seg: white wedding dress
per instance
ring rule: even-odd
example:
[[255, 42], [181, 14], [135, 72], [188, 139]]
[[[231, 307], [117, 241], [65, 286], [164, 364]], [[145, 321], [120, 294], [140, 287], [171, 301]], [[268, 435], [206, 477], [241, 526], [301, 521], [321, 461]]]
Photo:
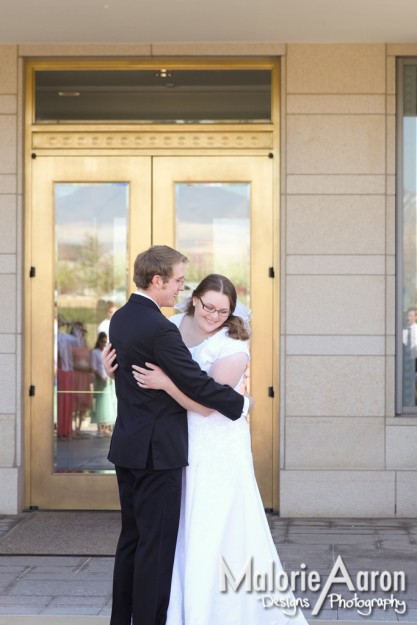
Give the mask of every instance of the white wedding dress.
[[[270, 531], [254, 474], [248, 421], [244, 418], [233, 421], [217, 413], [204, 417], [188, 411], [189, 442], [189, 466], [184, 469], [181, 514], [173, 573], [167, 625], [283, 625], [287, 623], [306, 625], [306, 621], [299, 608], [293, 618], [284, 612], [294, 614], [294, 609], [271, 607], [271, 600], [261, 600], [266, 595], [292, 600], [292, 592], [287, 593], [247, 591], [243, 582], [238, 592], [229, 586], [227, 592], [220, 592], [220, 559], [222, 555], [235, 579], [240, 577], [248, 561], [252, 556], [254, 573], [268, 573], [273, 562], [275, 574], [282, 569]], [[249, 354], [247, 342], [233, 339], [227, 336], [226, 329], [222, 329], [198, 345], [190, 349], [193, 358], [207, 373], [216, 360], [240, 352]], [[183, 313], [169, 318], [179, 327], [183, 317]]]

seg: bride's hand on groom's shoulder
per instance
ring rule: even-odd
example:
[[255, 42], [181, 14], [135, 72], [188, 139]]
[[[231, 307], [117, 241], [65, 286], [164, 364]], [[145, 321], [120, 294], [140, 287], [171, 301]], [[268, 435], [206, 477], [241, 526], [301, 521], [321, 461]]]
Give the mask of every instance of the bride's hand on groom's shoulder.
[[116, 358], [116, 350], [112, 348], [111, 343], [108, 343], [103, 351], [103, 362], [106, 373], [109, 378], [114, 379], [115, 377], [114, 373], [118, 366], [117, 362], [115, 362]]

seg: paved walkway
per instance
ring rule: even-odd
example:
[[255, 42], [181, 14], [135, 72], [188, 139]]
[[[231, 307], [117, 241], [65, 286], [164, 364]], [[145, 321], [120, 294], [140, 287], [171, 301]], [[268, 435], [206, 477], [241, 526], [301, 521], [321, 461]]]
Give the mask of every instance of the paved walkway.
[[[284, 569], [289, 574], [298, 571], [295, 595], [307, 603], [304, 612], [310, 623], [318, 625], [323, 621], [328, 625], [333, 621], [372, 621], [372, 625], [378, 622], [394, 621], [417, 622], [417, 519], [386, 520], [382, 519], [325, 520], [321, 519], [282, 519], [274, 515], [268, 515], [272, 532]], [[43, 556], [0, 556], [0, 625], [108, 625], [111, 601], [111, 582], [113, 558], [105, 557]], [[335, 568], [338, 562], [338, 567], [344, 567], [355, 588], [350, 590], [345, 583], [336, 583], [323, 594], [326, 599], [317, 615], [313, 614], [327, 580], [333, 575], [343, 575], [343, 568]], [[21, 517], [0, 517], [0, 540]], [[317, 578], [318, 590], [303, 589], [301, 584], [303, 576], [306, 580], [308, 576]], [[395, 578], [395, 571], [399, 582], [404, 576], [407, 589], [395, 591], [389, 585]], [[363, 589], [366, 578], [373, 575], [375, 582], [375, 590], [367, 591]], [[372, 610], [363, 602], [362, 608], [345, 602], [356, 600], [373, 603]], [[383, 600], [390, 600], [392, 605], [380, 605]], [[358, 577], [362, 587], [358, 587], [357, 573], [364, 572]], [[362, 616], [359, 612], [371, 612], [368, 616]], [[406, 603], [406, 612], [400, 615]]]

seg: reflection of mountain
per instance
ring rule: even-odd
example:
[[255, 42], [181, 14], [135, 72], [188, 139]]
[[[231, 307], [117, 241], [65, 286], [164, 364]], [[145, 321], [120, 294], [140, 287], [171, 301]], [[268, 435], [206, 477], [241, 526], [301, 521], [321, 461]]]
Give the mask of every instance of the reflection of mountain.
[[77, 244], [70, 244], [60, 243], [58, 249], [58, 256], [59, 262], [66, 261], [71, 261], [76, 262], [80, 259], [83, 246], [81, 244], [75, 245]]
[[188, 184], [185, 183], [177, 185], [177, 215], [179, 222], [204, 223], [210, 223], [213, 219], [224, 218], [232, 219], [236, 218], [243, 219], [249, 217], [250, 197], [250, 187], [249, 183], [219, 183], [218, 185], [212, 184]]
[[127, 218], [128, 206], [128, 183], [76, 183], [70, 184], [58, 183], [56, 187], [55, 219], [57, 224], [80, 222], [111, 222], [116, 218]]
[[[69, 184], [59, 183], [56, 187], [56, 200], [55, 211], [57, 224], [81, 222], [111, 222], [116, 218], [127, 218], [128, 206], [128, 183], [74, 183]], [[209, 222], [214, 218], [247, 218], [249, 213], [250, 191], [250, 183], [238, 183], [190, 184], [182, 183], [177, 185], [177, 209], [180, 220], [191, 221], [199, 223]]]

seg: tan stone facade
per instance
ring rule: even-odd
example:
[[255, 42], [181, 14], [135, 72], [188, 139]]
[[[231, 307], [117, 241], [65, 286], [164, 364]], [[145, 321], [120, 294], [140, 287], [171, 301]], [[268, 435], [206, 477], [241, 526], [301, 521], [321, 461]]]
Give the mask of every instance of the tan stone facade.
[[417, 420], [395, 417], [394, 399], [395, 369], [395, 55], [416, 54], [417, 46], [378, 45], [288, 45], [286, 54], [285, 107], [282, 117], [286, 132], [283, 147], [282, 246], [283, 378], [282, 382], [281, 511], [282, 516], [413, 516], [417, 513], [415, 480], [417, 467], [414, 445]]
[[395, 374], [395, 56], [417, 54], [417, 45], [353, 44], [306, 44], [218, 45], [157, 44], [139, 46], [0, 46], [0, 513], [14, 513], [23, 508], [25, 416], [22, 411], [22, 357], [25, 339], [22, 318], [24, 296], [22, 284], [24, 239], [23, 216], [23, 59], [42, 56], [147, 56], [190, 55], [270, 56], [281, 57], [281, 276], [281, 389], [280, 512], [282, 516], [414, 516], [417, 512], [417, 418], [396, 417], [394, 405]]

